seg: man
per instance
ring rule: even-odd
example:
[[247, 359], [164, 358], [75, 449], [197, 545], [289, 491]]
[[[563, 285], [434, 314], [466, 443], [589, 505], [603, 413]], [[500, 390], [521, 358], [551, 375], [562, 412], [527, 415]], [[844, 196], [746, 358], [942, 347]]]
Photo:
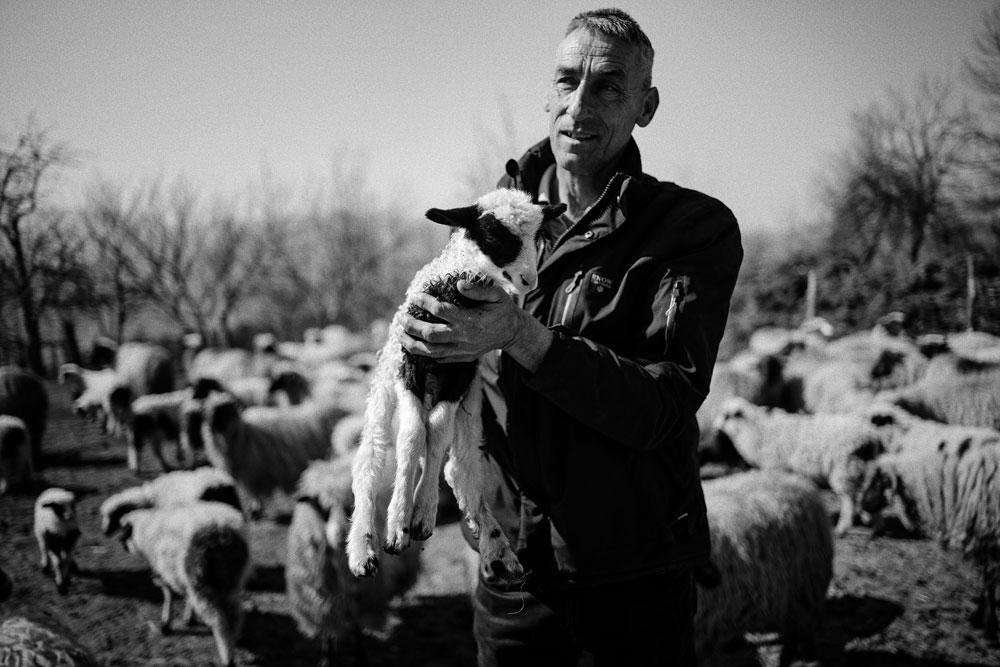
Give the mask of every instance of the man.
[[659, 104], [658, 90], [651, 85], [653, 49], [639, 25], [621, 10], [608, 9], [580, 14], [572, 20], [558, 49], [552, 85], [545, 106], [550, 118], [549, 137], [529, 150], [500, 185], [525, 189], [540, 201], [566, 203], [568, 211], [543, 229], [538, 287], [518, 306], [499, 289], [462, 285], [462, 292], [482, 303], [466, 310], [424, 296], [418, 304], [447, 323], [433, 324], [402, 316], [406, 349], [449, 362], [499, 356], [499, 376], [485, 411], [486, 449], [504, 479], [495, 511], [528, 574], [523, 586], [506, 587], [480, 579], [474, 602], [479, 665], [575, 665], [585, 651], [597, 665], [694, 664], [693, 619], [696, 604], [692, 569], [708, 560], [709, 538], [697, 460], [698, 427], [694, 416], [706, 395], [742, 257], [739, 229], [731, 211], [715, 199], [644, 174], [632, 130], [650, 124]]

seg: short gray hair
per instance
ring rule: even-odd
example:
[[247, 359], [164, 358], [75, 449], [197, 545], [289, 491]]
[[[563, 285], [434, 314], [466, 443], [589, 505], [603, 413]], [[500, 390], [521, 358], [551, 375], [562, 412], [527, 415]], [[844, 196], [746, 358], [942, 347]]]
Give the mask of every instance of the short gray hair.
[[604, 8], [580, 13], [571, 20], [566, 30], [565, 35], [581, 29], [587, 30], [622, 40], [638, 48], [644, 73], [643, 80], [643, 86], [648, 89], [652, 84], [652, 69], [654, 57], [654, 49], [648, 37], [636, 21], [623, 10], [616, 8]]

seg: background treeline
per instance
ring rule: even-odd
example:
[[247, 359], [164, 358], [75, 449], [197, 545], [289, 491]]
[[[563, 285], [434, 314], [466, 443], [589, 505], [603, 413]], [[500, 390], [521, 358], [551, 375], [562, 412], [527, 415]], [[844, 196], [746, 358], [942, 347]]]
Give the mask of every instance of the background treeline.
[[[66, 360], [83, 360], [94, 337], [155, 340], [176, 348], [183, 333], [198, 332], [208, 344], [247, 346], [255, 333], [269, 331], [282, 339], [299, 340], [305, 328], [337, 324], [362, 332], [378, 319], [390, 317], [414, 271], [444, 243], [444, 231], [421, 220], [420, 213], [378, 201], [367, 186], [363, 167], [335, 163], [325, 185], [287, 186], [266, 175], [242, 197], [226, 200], [210, 197], [182, 179], [128, 185], [103, 181], [89, 185], [84, 204], [70, 211], [50, 205], [59, 187], [59, 173], [84, 161], [69, 145], [56, 141], [32, 118], [12, 136], [0, 137], [0, 363], [21, 363], [43, 372]], [[762, 325], [796, 326], [806, 315], [807, 304], [844, 332], [871, 325], [888, 311], [903, 311], [914, 333], [975, 329], [1000, 334], [1000, 8], [987, 14], [961, 76], [954, 81], [927, 77], [852, 114], [850, 139], [829, 165], [816, 165], [823, 184], [811, 218], [777, 231], [745, 230], [746, 257], [734, 300], [723, 355], [741, 346], [749, 332]], [[463, 182], [471, 198], [491, 187], [500, 164], [517, 151], [508, 117], [501, 133], [486, 132]]]

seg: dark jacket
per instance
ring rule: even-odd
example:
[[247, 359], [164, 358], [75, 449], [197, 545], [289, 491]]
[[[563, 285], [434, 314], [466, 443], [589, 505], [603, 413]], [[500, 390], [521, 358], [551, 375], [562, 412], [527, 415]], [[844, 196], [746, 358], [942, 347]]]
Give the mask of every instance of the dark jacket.
[[[501, 354], [499, 386], [507, 405], [506, 438], [489, 407], [485, 412], [486, 448], [508, 481], [493, 508], [524, 565], [536, 579], [571, 585], [607, 582], [701, 562], [709, 555], [709, 536], [697, 456], [698, 429], [695, 414], [706, 396], [743, 254], [738, 225], [730, 209], [711, 197], [643, 174], [638, 147], [631, 140], [607, 195], [563, 237], [539, 267], [539, 287], [527, 295], [523, 307], [557, 334], [535, 374]], [[522, 156], [517, 186], [538, 197], [540, 177], [554, 159], [547, 139]], [[507, 177], [499, 185], [511, 187], [516, 183]]]

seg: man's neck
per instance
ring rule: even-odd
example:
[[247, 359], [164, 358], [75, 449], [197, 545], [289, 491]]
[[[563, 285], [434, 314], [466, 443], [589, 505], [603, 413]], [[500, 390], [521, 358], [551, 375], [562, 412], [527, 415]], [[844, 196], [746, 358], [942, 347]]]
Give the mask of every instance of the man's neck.
[[599, 198], [616, 171], [612, 167], [597, 174], [589, 175], [582, 175], [571, 173], [557, 166], [556, 172], [559, 201], [567, 205], [566, 215], [573, 221], [579, 220], [585, 213]]

